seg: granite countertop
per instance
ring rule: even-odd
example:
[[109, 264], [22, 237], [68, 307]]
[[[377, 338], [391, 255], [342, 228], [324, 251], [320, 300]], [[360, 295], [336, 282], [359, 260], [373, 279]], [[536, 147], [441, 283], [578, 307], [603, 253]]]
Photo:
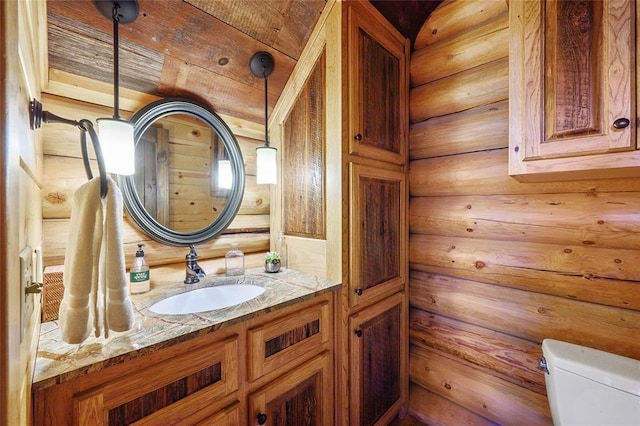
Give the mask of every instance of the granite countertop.
[[[136, 316], [136, 323], [133, 329], [126, 332], [110, 332], [109, 338], [91, 336], [81, 344], [68, 344], [62, 341], [57, 321], [42, 323], [32, 389], [38, 390], [64, 382], [88, 373], [103, 369], [175, 344], [301, 301], [306, 300], [326, 292], [336, 290], [341, 284], [312, 275], [288, 269], [274, 274], [268, 273], [261, 267], [247, 270], [244, 276], [228, 277], [216, 275], [204, 277], [198, 284], [186, 285], [173, 273], [162, 274], [152, 268], [152, 288], [149, 292], [131, 296]], [[251, 284], [264, 287], [265, 291], [254, 299], [226, 308], [193, 314], [167, 315], [153, 313], [148, 309], [153, 303], [172, 295], [199, 288], [226, 284]]]

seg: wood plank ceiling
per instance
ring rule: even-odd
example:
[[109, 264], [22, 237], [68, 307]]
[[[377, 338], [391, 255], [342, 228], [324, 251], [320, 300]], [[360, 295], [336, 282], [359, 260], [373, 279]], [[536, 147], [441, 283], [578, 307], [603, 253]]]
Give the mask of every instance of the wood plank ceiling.
[[[140, 14], [135, 22], [120, 26], [120, 83], [122, 87], [160, 96], [181, 96], [202, 101], [216, 112], [259, 123], [264, 121], [264, 81], [251, 73], [248, 62], [255, 52], [266, 50], [274, 56], [276, 67], [269, 79], [269, 107], [273, 108], [301, 53], [325, 5], [325, 0], [139, 0]], [[48, 0], [48, 19], [49, 67], [63, 71], [109, 83], [113, 82], [113, 23], [101, 15], [90, 0]], [[377, 1], [371, 2], [406, 36], [413, 40], [424, 20], [440, 1]]]

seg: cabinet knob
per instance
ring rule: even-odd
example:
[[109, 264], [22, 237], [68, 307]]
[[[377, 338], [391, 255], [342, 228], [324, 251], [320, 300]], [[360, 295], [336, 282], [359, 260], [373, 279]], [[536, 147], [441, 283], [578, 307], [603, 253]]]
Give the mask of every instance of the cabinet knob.
[[363, 290], [360, 288], [359, 288], [355, 290], [355, 294], [359, 296], [361, 296], [363, 294]]
[[361, 337], [363, 333], [364, 332], [360, 329], [357, 329], [355, 332], [355, 333], [357, 337]]
[[614, 121], [613, 126], [616, 129], [623, 129], [629, 126], [630, 122], [631, 121], [627, 118], [619, 118]]
[[355, 135], [354, 139], [357, 141], [361, 141], [362, 139], [362, 135], [359, 133]]
[[267, 414], [263, 413], [259, 413], [257, 416], [257, 420], [259, 425], [264, 425], [267, 421]]

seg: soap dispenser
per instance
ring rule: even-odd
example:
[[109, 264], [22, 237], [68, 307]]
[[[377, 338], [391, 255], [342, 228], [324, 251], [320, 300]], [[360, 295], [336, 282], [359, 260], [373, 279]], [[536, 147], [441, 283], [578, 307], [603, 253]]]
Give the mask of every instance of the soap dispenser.
[[140, 243], [137, 250], [134, 261], [129, 273], [130, 291], [133, 294], [143, 293], [150, 290], [150, 272], [149, 267], [146, 261], [144, 253], [142, 249], [143, 245]]

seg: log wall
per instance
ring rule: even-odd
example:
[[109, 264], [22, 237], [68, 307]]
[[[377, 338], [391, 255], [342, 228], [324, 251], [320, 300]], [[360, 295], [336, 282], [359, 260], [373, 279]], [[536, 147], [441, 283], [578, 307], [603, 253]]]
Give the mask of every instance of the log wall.
[[[73, 192], [87, 180], [81, 158], [79, 130], [71, 126], [59, 125], [49, 125], [42, 129], [44, 161], [42, 199], [43, 221], [43, 249], [45, 266], [63, 264], [68, 233]], [[229, 227], [220, 237], [197, 247], [200, 259], [222, 258], [234, 242], [247, 254], [269, 251], [270, 207], [270, 186], [255, 184], [255, 148], [264, 143], [246, 132], [235, 132], [245, 161], [246, 181], [244, 197], [237, 216]], [[145, 255], [151, 266], [183, 262], [188, 249], [178, 249], [156, 242], [140, 231], [124, 212], [124, 245], [127, 264], [133, 259], [138, 243], [145, 243]], [[112, 113], [110, 108], [49, 94], [43, 96], [43, 108], [63, 117], [76, 119], [85, 118], [95, 121], [97, 117], [109, 117]], [[97, 174], [97, 163], [93, 160], [93, 172]], [[123, 111], [123, 118], [129, 118], [131, 114]], [[239, 126], [231, 125], [232, 131]]]
[[410, 229], [410, 412], [424, 422], [435, 425], [505, 424], [551, 425], [543, 373], [537, 367], [543, 338], [553, 338], [640, 359], [640, 240], [640, 179], [606, 179], [523, 184], [508, 176], [508, 2], [454, 0], [444, 2], [426, 21], [416, 41], [411, 62], [409, 215]]

